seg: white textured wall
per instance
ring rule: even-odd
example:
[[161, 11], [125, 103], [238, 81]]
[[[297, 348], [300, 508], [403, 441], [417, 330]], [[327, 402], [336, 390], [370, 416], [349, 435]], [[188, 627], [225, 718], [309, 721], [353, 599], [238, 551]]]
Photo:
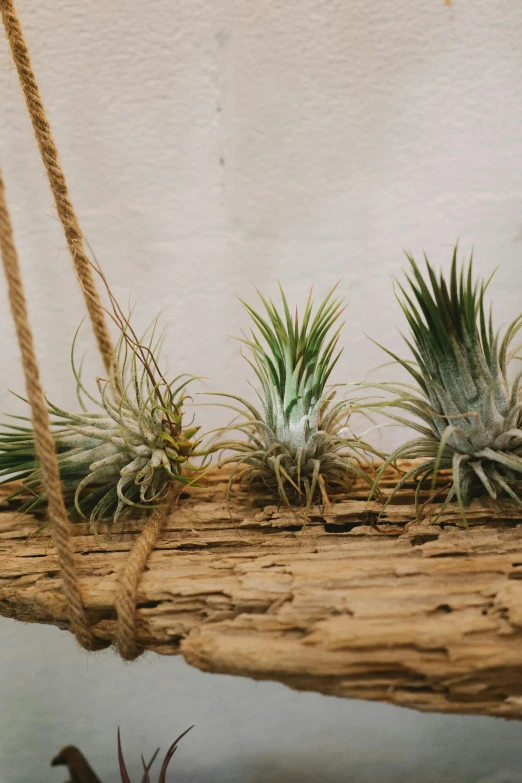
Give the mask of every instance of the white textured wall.
[[[344, 352], [336, 380], [358, 380], [383, 359], [362, 332], [397, 347], [398, 312], [389, 276], [400, 271], [403, 247], [445, 263], [457, 236], [466, 252], [474, 245], [478, 269], [486, 272], [502, 262], [493, 287], [498, 318], [505, 321], [520, 309], [522, 229], [521, 118], [522, 4], [511, 0], [456, 0], [448, 7], [440, 0], [301, 0], [151, 1], [103, 0], [17, 1], [80, 221], [121, 301], [138, 298], [137, 320], [143, 325], [162, 308], [170, 330], [165, 353], [172, 370], [210, 376], [209, 387], [249, 392], [237, 345], [227, 337], [247, 322], [234, 295], [254, 299], [253, 283], [272, 293], [279, 276], [292, 300], [302, 302], [311, 282], [322, 295], [338, 278], [349, 303]], [[68, 366], [69, 345], [84, 310], [4, 40], [0, 42], [0, 161], [4, 172], [47, 392], [59, 404], [72, 405], [75, 399]], [[82, 709], [93, 693], [86, 667], [99, 678], [99, 698], [119, 699], [110, 683], [127, 675], [123, 664], [87, 661], [55, 632], [30, 633], [2, 622], [1, 677], [15, 673], [26, 698], [18, 700], [18, 687], [1, 688], [0, 749], [10, 770], [1, 783], [35, 780], [36, 757], [46, 759], [56, 748], [39, 743], [40, 728], [55, 700], [57, 671], [64, 671], [64, 690], [75, 684], [76, 713], [83, 728], [94, 707]], [[314, 703], [317, 747], [343, 746], [359, 706], [318, 698]], [[172, 672], [172, 710], [161, 705], [161, 716], [171, 713], [174, 730], [201, 716], [209, 679], [192, 675], [199, 701], [185, 687], [182, 705], [176, 697], [176, 676], [190, 677], [178, 664], [162, 662], [163, 677]], [[127, 711], [128, 692], [122, 685], [120, 705], [96, 719], [101, 767], [107, 769], [117, 714], [129, 735], [154, 737], [140, 726], [139, 708]], [[21, 410], [4, 389], [24, 389], [9, 311], [0, 307], [3, 380], [0, 386], [0, 409]], [[240, 741], [256, 746], [256, 704], [267, 706], [272, 686], [252, 686], [245, 697], [244, 685], [228, 683], [226, 693], [238, 695], [227, 707], [246, 726]], [[152, 725], [155, 712], [147, 702], [155, 667], [145, 661], [133, 669], [134, 687]], [[45, 639], [44, 666], [20, 668], [26, 639], [31, 645]], [[66, 710], [44, 735], [51, 746], [68, 740], [65, 723], [75, 724]], [[493, 748], [508, 742], [506, 724], [488, 721], [492, 769], [496, 763]], [[429, 719], [414, 721], [418, 745], [429, 744]], [[388, 712], [373, 708], [376, 734], [389, 729]], [[457, 733], [449, 732], [448, 760], [462, 759]], [[87, 373], [99, 371], [92, 340], [85, 328], [83, 342], [91, 351]], [[405, 781], [412, 770], [406, 758], [393, 761]], [[393, 725], [412, 726], [410, 717], [396, 710]], [[20, 759], [16, 745], [29, 740], [34, 747]], [[38, 721], [34, 721], [30, 693], [35, 685]], [[464, 722], [471, 743], [476, 722]], [[202, 413], [204, 424], [214, 423], [216, 414]], [[49, 771], [37, 780], [60, 780]]]
[[[437, 261], [446, 261], [457, 236], [465, 252], [475, 245], [477, 265], [486, 271], [503, 261], [494, 289], [502, 318], [514, 314], [520, 300], [522, 232], [521, 122], [522, 4], [458, 0], [449, 8], [439, 0], [332, 1], [248, 2], [244, 0], [134, 3], [127, 0], [40, 3], [19, 0], [20, 13], [82, 226], [122, 302], [138, 297], [138, 320], [144, 323], [162, 309], [171, 329], [166, 351], [171, 368], [210, 376], [212, 388], [248, 390], [237, 344], [227, 337], [247, 321], [234, 295], [255, 299], [254, 284], [273, 292], [279, 276], [291, 299], [301, 303], [312, 282], [320, 295], [339, 279], [348, 304], [344, 354], [336, 379], [356, 381], [383, 358], [362, 332], [394, 345], [399, 317], [389, 278], [403, 265], [402, 249], [425, 250]], [[70, 340], [84, 310], [5, 42], [0, 48], [0, 151], [47, 389], [55, 401], [74, 404], [68, 368]], [[8, 311], [1, 309], [3, 361], [11, 386], [23, 387]], [[0, 391], [1, 408], [13, 405]]]

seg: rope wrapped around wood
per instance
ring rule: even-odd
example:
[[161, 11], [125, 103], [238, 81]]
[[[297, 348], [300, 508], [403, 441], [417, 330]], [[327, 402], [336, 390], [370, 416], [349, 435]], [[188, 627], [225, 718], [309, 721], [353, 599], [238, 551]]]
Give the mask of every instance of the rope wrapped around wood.
[[[72, 630], [81, 646], [88, 650], [99, 650], [110, 644], [94, 637], [88, 625], [75, 563], [70, 526], [63, 497], [57, 456], [51, 432], [49, 414], [40, 378], [11, 223], [5, 199], [5, 190], [0, 174], [0, 248], [9, 291], [9, 298], [21, 353], [28, 397], [31, 406], [36, 448], [42, 471], [42, 480], [48, 499], [48, 510], [63, 578], [64, 591]], [[12, 0], [0, 0], [0, 8], [7, 36], [33, 126], [34, 131], [79, 282], [83, 292], [95, 336], [106, 370], [110, 374], [113, 348], [106, 321], [105, 312], [94, 282], [91, 263], [84, 249], [83, 236], [69, 195], [56, 144], [45, 112], [21, 26]], [[154, 512], [136, 542], [120, 575], [120, 590], [115, 602], [118, 619], [116, 646], [124, 660], [133, 660], [143, 651], [135, 642], [136, 620], [136, 593], [148, 558], [162, 530], [168, 510], [162, 506]]]
[[119, 588], [115, 603], [118, 619], [118, 624], [116, 634], [116, 647], [123, 660], [132, 661], [144, 652], [143, 648], [136, 643], [136, 616], [137, 590], [149, 556], [159, 537], [166, 521], [171, 493], [168, 497], [165, 505], [160, 506], [154, 510], [131, 550], [119, 576]]
[[43, 483], [48, 497], [48, 511], [63, 578], [64, 593], [68, 604], [71, 627], [81, 645], [88, 650], [100, 649], [106, 645], [93, 637], [87, 622], [76, 572], [68, 518], [63, 498], [57, 457], [50, 427], [49, 413], [41, 383], [32, 332], [29, 323], [26, 303], [10, 217], [7, 208], [3, 180], [0, 173], [0, 247], [8, 288], [9, 302], [14, 321], [21, 354], [27, 393], [31, 408], [36, 450], [41, 466]]

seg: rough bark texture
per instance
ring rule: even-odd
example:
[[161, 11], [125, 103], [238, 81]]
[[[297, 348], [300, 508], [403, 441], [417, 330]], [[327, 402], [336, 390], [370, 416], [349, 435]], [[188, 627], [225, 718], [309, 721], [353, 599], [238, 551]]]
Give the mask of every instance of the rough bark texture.
[[[367, 506], [362, 491], [340, 499], [325, 512], [315, 511], [306, 525], [291, 512], [272, 506], [257, 508], [237, 503], [227, 512], [224, 476], [219, 472], [170, 514], [167, 527], [142, 579], [138, 596], [138, 635], [140, 644], [161, 654], [182, 654], [190, 664], [209, 671], [282, 681], [291, 687], [339, 696], [380, 700], [424, 710], [494, 715], [522, 719], [522, 510], [509, 500], [496, 504], [488, 499], [475, 500], [468, 513], [469, 529], [463, 527], [458, 509], [451, 507], [440, 524], [433, 524], [438, 503], [426, 507], [423, 520], [416, 522], [410, 488], [403, 491], [375, 529], [377, 505]], [[46, 532], [37, 533], [38, 522], [8, 510], [0, 513], [0, 614], [24, 621], [49, 623], [68, 628], [57, 559]], [[127, 519], [109, 544], [102, 543], [78, 524], [75, 544], [84, 600], [96, 635], [113, 640], [115, 628], [114, 598], [119, 570], [141, 526], [140, 519]]]

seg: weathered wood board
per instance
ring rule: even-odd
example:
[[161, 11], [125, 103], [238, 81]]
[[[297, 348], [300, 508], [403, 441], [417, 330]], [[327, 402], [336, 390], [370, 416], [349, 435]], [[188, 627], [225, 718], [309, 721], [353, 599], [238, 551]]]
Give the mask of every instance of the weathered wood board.
[[[183, 654], [188, 662], [204, 670], [280, 681], [294, 688], [347, 697], [380, 700], [424, 710], [493, 715], [522, 719], [522, 510], [511, 501], [475, 500], [468, 511], [469, 528], [463, 526], [457, 507], [446, 511], [441, 524], [433, 524], [439, 504], [426, 507], [423, 521], [415, 521], [411, 488], [406, 488], [389, 507], [378, 531], [374, 525], [379, 504], [366, 504], [363, 489], [337, 501], [325, 512], [315, 511], [305, 527], [297, 515], [272, 505], [258, 508], [236, 503], [228, 510], [225, 498], [226, 476], [218, 471], [209, 478], [208, 487], [197, 489], [170, 514], [164, 534], [150, 558], [138, 591], [138, 642], [160, 654]], [[0, 512], [0, 614], [17, 619], [68, 627], [57, 558], [47, 532], [35, 533], [39, 523], [30, 516], [21, 517], [14, 509]], [[75, 525], [75, 547], [85, 604], [97, 637], [114, 639], [117, 575], [143, 523], [139, 518], [126, 518], [109, 544], [95, 538], [81, 525]]]

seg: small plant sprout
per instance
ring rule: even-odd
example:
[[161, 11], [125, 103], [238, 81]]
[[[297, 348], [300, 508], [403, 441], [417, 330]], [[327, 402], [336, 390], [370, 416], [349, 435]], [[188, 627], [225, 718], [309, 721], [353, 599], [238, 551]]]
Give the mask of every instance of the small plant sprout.
[[[178, 744], [193, 727], [191, 727], [185, 731], [172, 743], [165, 756], [158, 778], [158, 783], [166, 783], [166, 774], [171, 760], [178, 747]], [[121, 783], [132, 783], [127, 770], [123, 755], [119, 729], [118, 730], [118, 756], [121, 779]], [[141, 783], [151, 783], [149, 772], [159, 752], [159, 748], [154, 754], [150, 762], [147, 764], [142, 756], [141, 758], [144, 772]]]
[[260, 407], [232, 394], [222, 395], [240, 403], [241, 408], [230, 406], [241, 417], [220, 433], [235, 431], [244, 435], [243, 439], [222, 439], [213, 445], [212, 451], [225, 450], [233, 452], [223, 458], [219, 465], [235, 464], [229, 482], [229, 492], [233, 485], [251, 490], [267, 490], [281, 499], [287, 506], [298, 505], [305, 506], [308, 513], [315, 500], [328, 504], [328, 494], [334, 487], [345, 491], [352, 486], [354, 477], [358, 476], [371, 486], [372, 480], [360, 464], [358, 457], [376, 452], [363, 442], [350, 436], [346, 425], [353, 406], [348, 400], [334, 401], [335, 389], [326, 385], [341, 353], [338, 347], [342, 302], [332, 289], [314, 313], [311, 291], [301, 320], [297, 312], [292, 316], [284, 293], [281, 287], [281, 309], [259, 293], [266, 314], [261, 314], [242, 301], [253, 322], [251, 334], [239, 339], [249, 354], [246, 359], [256, 374], [259, 386], [254, 389]]
[[[51, 766], [67, 766], [71, 780], [70, 783], [100, 783], [100, 780], [80, 750], [74, 746], [65, 746], [51, 762]], [[166, 783], [166, 776], [170, 762], [180, 742], [193, 727], [191, 726], [174, 741], [168, 750], [164, 758], [157, 782]], [[119, 727], [117, 737], [117, 750], [121, 783], [132, 783], [127, 770], [123, 755]], [[159, 747], [147, 764], [141, 755], [143, 770], [142, 783], [151, 783], [150, 772], [159, 752]]]
[[[80, 413], [70, 413], [49, 402], [53, 435], [58, 457], [63, 490], [74, 497], [71, 509], [82, 518], [89, 518], [94, 532], [98, 521], [106, 520], [113, 525], [124, 510], [134, 507], [149, 509], [164, 501], [170, 485], [190, 483], [191, 477], [183, 474], [183, 469], [196, 470], [188, 461], [198, 444], [193, 440], [198, 428], [183, 425], [183, 405], [186, 399], [186, 388], [193, 376], [179, 376], [168, 382], [159, 367], [159, 353], [163, 336], [156, 337], [156, 323], [152, 326], [143, 340], [139, 340], [129, 321], [119, 309], [115, 309], [120, 332], [112, 363], [110, 378], [97, 378], [97, 397], [86, 390], [81, 378], [81, 370], [75, 363], [74, 340], [71, 355], [72, 371], [76, 382]], [[41, 482], [41, 472], [29, 419], [27, 424], [4, 425], [0, 437], [0, 474], [3, 483], [22, 479], [22, 485], [10, 497], [30, 492], [31, 496], [22, 506], [22, 511], [31, 511], [46, 501]]]
[[[492, 311], [486, 312], [485, 294], [490, 280], [474, 282], [472, 258], [467, 265], [458, 263], [455, 248], [448, 282], [441, 271], [438, 277], [426, 257], [426, 274], [423, 275], [414, 259], [408, 255], [411, 273], [407, 278], [409, 290], [400, 284], [398, 300], [410, 328], [410, 338], [406, 340], [414, 361], [400, 358], [386, 349], [387, 353], [408, 371], [416, 384], [381, 384], [377, 386], [397, 396], [384, 411], [387, 416], [416, 430], [419, 436], [397, 448], [379, 469], [374, 487], [388, 465], [401, 458], [422, 460], [403, 475], [388, 499], [408, 480], [417, 480], [416, 497], [418, 514], [420, 493], [428, 480], [434, 490], [439, 470], [452, 468], [452, 477], [448, 494], [441, 508], [441, 514], [452, 499], [457, 499], [465, 522], [465, 507], [473, 497], [486, 493], [493, 499], [505, 495], [522, 505], [518, 490], [522, 481], [522, 403], [520, 391], [521, 371], [510, 374], [510, 365], [520, 346], [512, 344], [522, 325], [522, 314], [508, 326], [502, 338], [493, 326]], [[411, 419], [402, 416], [401, 410], [413, 415]]]

